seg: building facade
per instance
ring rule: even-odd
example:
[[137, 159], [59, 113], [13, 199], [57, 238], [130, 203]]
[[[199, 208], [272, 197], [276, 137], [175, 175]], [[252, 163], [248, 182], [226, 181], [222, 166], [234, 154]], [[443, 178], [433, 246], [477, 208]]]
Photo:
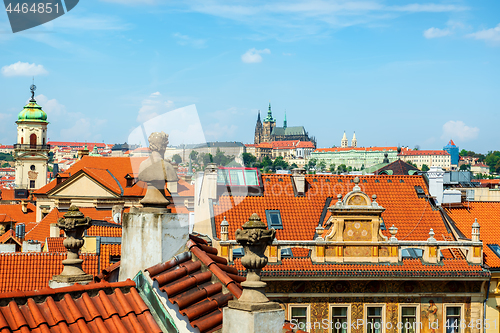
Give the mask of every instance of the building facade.
[[365, 148], [361, 147], [341, 147], [339, 148], [319, 148], [312, 152], [311, 158], [317, 159], [318, 163], [324, 161], [328, 169], [332, 165], [337, 167], [343, 164], [354, 169], [361, 170], [384, 162], [386, 153], [389, 163], [396, 161], [398, 157], [398, 149], [405, 150], [408, 148], [388, 147], [369, 147]]
[[451, 161], [451, 155], [447, 151], [443, 150], [404, 150], [397, 156], [406, 162], [413, 162], [420, 170], [425, 163], [428, 167], [435, 166], [440, 167], [445, 170], [451, 170], [452, 166]]
[[459, 152], [459, 147], [454, 144], [453, 140], [450, 140], [448, 144], [442, 149], [450, 154], [450, 160], [452, 169], [453, 168], [457, 168], [459, 163], [459, 157], [460, 159]]

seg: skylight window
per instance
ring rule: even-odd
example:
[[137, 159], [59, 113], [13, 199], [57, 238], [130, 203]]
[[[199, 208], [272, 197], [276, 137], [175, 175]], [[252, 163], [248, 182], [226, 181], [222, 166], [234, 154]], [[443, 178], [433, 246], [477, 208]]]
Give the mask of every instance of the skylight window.
[[414, 259], [421, 258], [423, 254], [423, 249], [413, 248], [402, 249], [402, 257], [405, 258], [410, 258]]
[[270, 228], [279, 229], [283, 229], [283, 228], [280, 211], [278, 210], [266, 210], [266, 217], [269, 230]]
[[488, 244], [488, 245], [493, 252], [499, 257], [500, 257], [500, 246], [497, 244]]
[[237, 248], [233, 249], [233, 257], [243, 257], [244, 255], [244, 250], [241, 246], [240, 248]]
[[293, 254], [291, 248], [283, 248], [285, 249], [281, 249], [281, 258], [289, 258], [293, 257]]

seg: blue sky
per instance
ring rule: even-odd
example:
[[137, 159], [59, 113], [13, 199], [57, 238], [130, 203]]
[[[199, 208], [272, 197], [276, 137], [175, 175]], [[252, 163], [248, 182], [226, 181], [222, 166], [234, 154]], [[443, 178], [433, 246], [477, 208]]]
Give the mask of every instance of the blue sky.
[[196, 107], [206, 140], [253, 142], [253, 133], [258, 109], [264, 114], [271, 99], [274, 116], [281, 126], [285, 109], [289, 126], [303, 125], [309, 133], [317, 138], [319, 147], [339, 146], [344, 130], [350, 139], [355, 131], [360, 146], [401, 145], [426, 149], [440, 149], [452, 138], [460, 148], [482, 152], [499, 149], [500, 68], [500, 4], [496, 1], [387, 1], [377, 0], [355, 1], [231, 1], [90, 0], [81, 2], [69, 13], [44, 25], [12, 35], [6, 13], [0, 13], [0, 144], [12, 144], [15, 138], [15, 122], [17, 115], [29, 97], [29, 86], [34, 74], [37, 87], [37, 99], [49, 116], [49, 136], [50, 140], [124, 142], [135, 127], [157, 115], [192, 104]]

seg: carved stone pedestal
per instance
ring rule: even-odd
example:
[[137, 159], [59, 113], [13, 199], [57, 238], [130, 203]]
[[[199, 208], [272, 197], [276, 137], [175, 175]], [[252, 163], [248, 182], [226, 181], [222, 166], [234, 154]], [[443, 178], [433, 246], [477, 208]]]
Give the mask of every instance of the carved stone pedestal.
[[223, 322], [222, 333], [231, 333], [235, 332], [242, 333], [253, 333], [257, 332], [262, 333], [283, 333], [283, 326], [285, 319], [285, 311], [281, 309], [261, 310], [248, 311], [236, 309], [229, 307], [223, 308]]

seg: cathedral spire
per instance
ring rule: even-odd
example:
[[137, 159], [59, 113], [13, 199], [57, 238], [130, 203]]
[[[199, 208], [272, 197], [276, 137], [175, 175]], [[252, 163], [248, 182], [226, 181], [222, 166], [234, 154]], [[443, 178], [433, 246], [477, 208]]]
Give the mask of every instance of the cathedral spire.
[[351, 147], [357, 147], [357, 141], [356, 136], [354, 131], [353, 137], [351, 143]]
[[286, 129], [287, 127], [287, 122], [286, 113], [286, 109], [285, 112], [283, 125], [283, 128]]
[[341, 141], [341, 147], [343, 148], [347, 148], [348, 146], [348, 142], [345, 131], [344, 132], [343, 137]]
[[276, 121], [272, 116], [271, 105], [270, 101], [269, 104], [267, 116], [264, 120], [264, 122], [276, 122]]
[[258, 116], [257, 123], [261, 122], [260, 109], [258, 112]]

